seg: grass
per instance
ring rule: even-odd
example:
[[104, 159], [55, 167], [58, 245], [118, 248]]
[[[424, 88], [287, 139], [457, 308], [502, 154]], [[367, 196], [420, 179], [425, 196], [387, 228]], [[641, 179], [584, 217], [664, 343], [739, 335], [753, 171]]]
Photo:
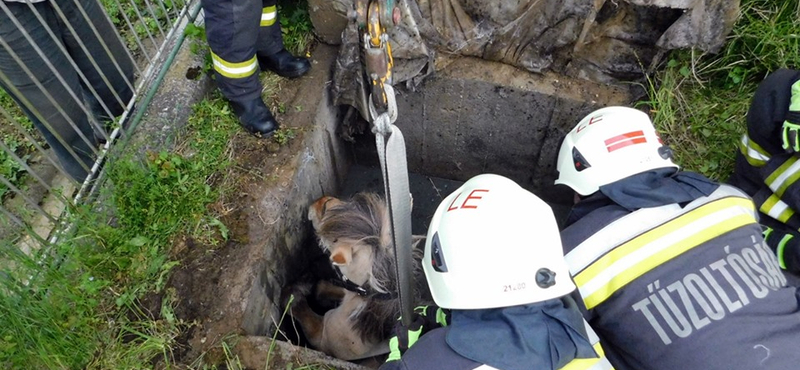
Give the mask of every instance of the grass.
[[56, 244], [46, 256], [30, 257], [14, 253], [15, 247], [6, 245], [0, 260], [13, 261], [15, 268], [0, 277], [0, 309], [0, 365], [4, 368], [142, 368], [155, 358], [169, 364], [175, 339], [182, 328], [190, 324], [177, 320], [171, 310], [174, 299], [165, 299], [157, 315], [147, 315], [140, 307], [141, 297], [152, 292], [163, 293], [167, 276], [176, 263], [169, 260], [168, 255], [174, 238], [204, 230], [218, 230], [208, 205], [217, 200], [226, 189], [221, 183], [219, 174], [229, 167], [229, 138], [241, 129], [221, 97], [217, 96], [196, 105], [187, 130], [174, 151], [147, 154], [143, 159], [125, 156], [108, 163], [109, 181], [112, 185], [102, 206], [80, 206], [71, 210], [77, 230]]
[[[175, 149], [138, 155], [120, 155], [107, 162], [108, 181], [97, 204], [75, 206], [70, 209], [71, 220], [77, 227], [49, 249], [33, 256], [21, 254], [11, 240], [0, 241], [0, 260], [3, 266], [0, 276], [0, 368], [17, 369], [133, 369], [176, 366], [174, 357], [179, 335], [195, 324], [179, 320], [173, 311], [177, 298], [166, 286], [171, 270], [179, 263], [170, 259], [170, 249], [178, 238], [189, 237], [210, 245], [226, 240], [229, 232], [212, 205], [234, 189], [224, 175], [232, 168], [230, 143], [233, 135], [243, 134], [237, 120], [218, 92], [197, 104], [185, 130], [176, 141]], [[289, 22], [292, 31], [286, 34], [288, 48], [308, 48], [310, 38], [310, 23], [304, 10], [293, 8], [287, 18], [306, 22], [305, 26], [296, 28]], [[27, 147], [19, 139], [0, 130], [3, 139], [19, 153]], [[285, 129], [275, 136], [279, 145], [293, 139], [296, 133], [291, 129]], [[10, 169], [7, 179], [21, 173], [4, 158], [0, 156], [0, 170]], [[164, 297], [159, 306], [149, 308], [146, 298], [154, 294]], [[267, 75], [266, 88], [278, 92], [280, 81]], [[235, 368], [237, 362], [229, 347], [227, 368]], [[14, 103], [0, 93], [1, 104], [14, 110]], [[216, 365], [195, 364], [192, 368], [217, 369]], [[299, 364], [293, 368], [318, 369], [310, 365]], [[24, 120], [24, 115], [16, 111], [14, 119]], [[120, 13], [110, 12], [116, 21]], [[307, 30], [304, 35], [296, 35], [303, 29]]]
[[136, 40], [143, 40], [142, 44], [146, 45], [151, 36], [157, 40], [161, 35], [161, 31], [168, 30], [173, 19], [188, 2], [183, 0], [165, 0], [153, 2], [142, 0], [101, 0], [101, 3], [129, 49], [134, 54], [140, 51], [140, 42]]
[[279, 16], [283, 37], [284, 45], [286, 49], [295, 55], [300, 55], [311, 56], [308, 54], [313, 38], [312, 25], [309, 17], [307, 0], [279, 0]]
[[727, 41], [719, 53], [704, 55], [692, 50], [674, 52], [665, 67], [649, 84], [649, 101], [644, 102], [654, 110], [654, 121], [668, 143], [675, 150], [677, 162], [687, 169], [700, 172], [714, 179], [725, 181], [732, 172], [738, 142], [745, 129], [745, 116], [753, 94], [759, 82], [770, 72], [783, 67], [800, 68], [800, 4], [796, 1], [742, 0], [741, 5], [741, 15]]
[[[34, 137], [38, 137], [38, 133], [33, 129], [33, 125], [9, 95], [2, 89], [0, 89], [0, 112], [5, 111], [4, 113], [0, 113], [0, 138], [7, 147], [22, 159], [27, 161], [34, 149], [32, 144], [27, 141], [22, 133], [17, 131], [11, 123], [6, 121], [9, 119], [14, 120], [19, 123], [21, 127]], [[0, 150], [0, 174], [17, 187], [21, 184], [25, 173], [23, 167], [8, 153], [4, 150]], [[0, 183], [0, 200], [3, 200], [10, 190], [4, 183]]]

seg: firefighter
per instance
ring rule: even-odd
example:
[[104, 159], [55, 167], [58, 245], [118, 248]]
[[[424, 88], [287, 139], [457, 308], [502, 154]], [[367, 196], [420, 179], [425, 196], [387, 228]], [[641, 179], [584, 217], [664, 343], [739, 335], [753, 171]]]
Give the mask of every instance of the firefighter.
[[568, 216], [561, 234], [567, 263], [579, 292], [586, 319], [599, 336], [609, 360], [619, 370], [725, 369], [730, 370], [760, 369], [783, 370], [796, 369], [800, 360], [797, 341], [800, 337], [800, 306], [797, 288], [789, 287], [774, 255], [765, 243], [752, 200], [743, 192], [731, 186], [716, 183], [696, 173], [682, 172], [671, 159], [671, 151], [661, 141], [648, 116], [633, 108], [609, 107], [591, 113], [566, 135], [559, 152], [557, 184], [568, 185], [576, 194], [576, 203]]
[[413, 369], [418, 370], [479, 369], [527, 370], [534, 369], [612, 369], [606, 359], [597, 357], [596, 350], [601, 353], [599, 344], [593, 347], [592, 340], [575, 302], [569, 295], [575, 290], [564, 261], [556, 222], [550, 207], [544, 202], [509, 179], [496, 175], [484, 174], [472, 178], [443, 200], [432, 218], [424, 249], [423, 268], [433, 299], [438, 306], [419, 307], [413, 324], [406, 328], [399, 324], [395, 329], [396, 336], [390, 340], [391, 355], [381, 369]]
[[800, 214], [796, 214], [800, 207], [800, 161], [800, 139], [797, 134], [800, 129], [800, 71], [785, 69], [781, 69], [771, 74], [759, 85], [747, 114], [747, 130], [742, 138], [734, 172], [729, 182], [745, 191], [753, 198], [760, 213], [760, 222], [765, 228], [764, 236], [768, 244], [775, 252], [781, 267], [794, 273], [800, 273]]
[[262, 87], [258, 77], [260, 70], [270, 70], [283, 77], [295, 78], [304, 75], [310, 68], [310, 63], [306, 58], [293, 56], [284, 48], [275, 0], [201, 0], [205, 15], [206, 35], [211, 50], [212, 62], [218, 86], [239, 119], [241, 125], [249, 132], [262, 137], [270, 137], [278, 127], [276, 120], [261, 98]]

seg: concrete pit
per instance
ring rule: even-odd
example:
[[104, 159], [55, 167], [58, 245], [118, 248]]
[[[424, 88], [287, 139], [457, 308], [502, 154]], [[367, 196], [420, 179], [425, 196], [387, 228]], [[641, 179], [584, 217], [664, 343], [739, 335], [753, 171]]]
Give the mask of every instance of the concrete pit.
[[[200, 322], [191, 332], [187, 341], [195, 356], [220, 343], [229, 333], [238, 333], [242, 338], [234, 350], [249, 361], [247, 368], [265, 368], [266, 357], [258, 353], [275, 333], [283, 312], [279, 305], [281, 288], [308, 275], [320, 253], [313, 240], [310, 224], [306, 219], [307, 205], [322, 195], [346, 196], [364, 190], [382, 193], [373, 136], [368, 132], [354, 136], [356, 142], [347, 142], [338, 135], [347, 108], [334, 107], [326, 84], [330, 79], [336, 48], [320, 44], [313, 52], [313, 68], [310, 74], [291, 83], [291, 91], [286, 91], [287, 105], [304, 107], [280, 117], [284, 126], [297, 128], [301, 135], [278, 153], [251, 165], [265, 175], [241, 184], [240, 208], [233, 216], [244, 226], [226, 247], [185, 260], [174, 271], [169, 285], [182, 294], [176, 314]], [[564, 216], [571, 197], [566, 190], [554, 187], [556, 157], [563, 135], [587, 113], [602, 106], [631, 104], [627, 90], [551, 74], [536, 75], [504, 64], [466, 57], [437, 60], [438, 72], [411, 91], [397, 87], [399, 118], [396, 123], [405, 135], [414, 206], [413, 233], [424, 234], [433, 211], [442, 199], [470, 177], [482, 173], [495, 173], [509, 177], [549, 202], [560, 217]], [[300, 358], [338, 368], [358, 368], [284, 343], [275, 347], [270, 366], [276, 368]], [[152, 132], [162, 120], [157, 114], [149, 119]]]

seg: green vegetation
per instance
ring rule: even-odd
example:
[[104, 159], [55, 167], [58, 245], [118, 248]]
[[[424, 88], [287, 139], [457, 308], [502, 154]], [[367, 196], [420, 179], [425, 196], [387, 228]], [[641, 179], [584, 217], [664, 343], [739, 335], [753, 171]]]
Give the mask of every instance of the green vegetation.
[[[2, 89], [0, 89], [0, 112], [6, 111], [7, 115], [0, 113], [0, 138], [7, 147], [22, 159], [27, 160], [34, 149], [32, 144], [27, 141], [22, 133], [21, 133], [7, 121], [9, 118], [19, 123], [21, 127], [34, 137], [38, 137], [38, 133], [34, 130], [31, 122], [18, 107], [11, 97]], [[4, 150], [0, 150], [0, 175], [16, 186], [20, 186], [24, 171], [21, 165], [8, 153]], [[0, 200], [5, 199], [5, 195], [11, 190], [4, 183], [0, 182]]]
[[726, 180], [732, 171], [738, 141], [745, 129], [745, 117], [752, 95], [760, 81], [770, 72], [782, 67], [800, 68], [800, 4], [796, 1], [742, 0], [741, 5], [741, 15], [722, 50], [717, 54], [699, 55], [694, 51], [685, 51], [673, 53], [665, 69], [656, 76], [649, 86], [650, 99], [647, 103], [654, 111], [654, 121], [675, 151], [678, 163], [688, 169], [698, 171], [716, 180]]
[[160, 40], [161, 32], [167, 32], [182, 8], [186, 5], [187, 1], [181, 0], [165, 0], [153, 2], [142, 0], [101, 0], [102, 4], [113, 23], [119, 31], [122, 38], [132, 52], [139, 51], [140, 45], [137, 39], [142, 40], [144, 45], [148, 45], [151, 41], [144, 41], [153, 38]]
[[[179, 262], [170, 259], [173, 245], [184, 238], [190, 238], [204, 245], [214, 246], [227, 241], [230, 232], [220, 219], [215, 203], [232, 193], [234, 185], [229, 174], [233, 170], [231, 140], [234, 135], [244, 135], [226, 101], [217, 93], [195, 105], [185, 131], [176, 139], [172, 150], [135, 155], [115, 154], [106, 164], [108, 178], [96, 204], [71, 207], [69, 214], [74, 229], [60, 236], [58, 242], [30, 256], [20, 253], [13, 240], [0, 240], [0, 367], [12, 369], [132, 369], [173, 367], [216, 370], [217, 365], [175, 363], [176, 352], [180, 347], [179, 336], [196, 324], [179, 319], [173, 310], [179, 297], [166, 285], [171, 271]], [[305, 22], [305, 28], [288, 25], [293, 31], [286, 34], [287, 46], [306, 54], [311, 34], [307, 11], [295, 7], [287, 17]], [[20, 156], [29, 154], [30, 146], [13, 129], [0, 132], [5, 143]], [[11, 180], [21, 173], [16, 162], [0, 155], [0, 171]], [[7, 95], [0, 93], [0, 103], [20, 122], [27, 121]], [[220, 368], [241, 368], [238, 360], [223, 342], [224, 360]], [[289, 128], [280, 130], [273, 141], [281, 145], [295, 138], [296, 132]], [[280, 91], [281, 78], [267, 74], [265, 84], [274, 96]], [[123, 18], [114, 0], [103, 0], [116, 24]], [[189, 36], [202, 42], [203, 30], [189, 28]], [[158, 26], [147, 19], [141, 25], [153, 32]], [[320, 369], [314, 365], [294, 364], [293, 369]], [[131, 47], [131, 34], [123, 30], [123, 34]], [[147, 33], [144, 29], [137, 28], [140, 37]], [[122, 7], [132, 19], [130, 7]], [[307, 32], [302, 36], [295, 33], [303, 29]], [[35, 132], [28, 121], [27, 130]]]
[[229, 166], [229, 139], [240, 127], [220, 96], [196, 104], [185, 134], [173, 152], [148, 153], [143, 159], [127, 156], [113, 160], [108, 165], [110, 192], [101, 195], [105, 200], [102, 205], [77, 207], [71, 211], [76, 229], [48, 250], [33, 258], [14, 252], [18, 249], [10, 245], [4, 248], [0, 260], [13, 262], [15, 269], [0, 277], [0, 308], [0, 366], [10, 368], [143, 368], [155, 357], [169, 365], [175, 338], [187, 324], [176, 319], [172, 311], [173, 297], [168, 291], [157, 313], [147, 313], [140, 306], [140, 299], [149, 292], [163, 292], [169, 271], [177, 263], [169, 261], [168, 255], [175, 237], [189, 235], [200, 239], [223, 238], [226, 231], [207, 207], [227, 190], [219, 175]]
[[306, 55], [313, 39], [312, 26], [309, 15], [308, 10], [307, 0], [279, 0], [279, 14], [284, 44], [287, 50], [296, 55]]

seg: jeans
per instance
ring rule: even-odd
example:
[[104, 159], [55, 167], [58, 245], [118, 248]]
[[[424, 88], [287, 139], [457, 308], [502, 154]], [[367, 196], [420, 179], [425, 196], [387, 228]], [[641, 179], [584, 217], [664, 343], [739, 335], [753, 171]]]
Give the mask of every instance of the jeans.
[[[90, 121], [100, 110], [105, 117], [121, 115], [133, 94], [133, 63], [97, 0], [56, 0], [57, 8], [50, 1], [31, 4], [0, 1], [0, 85], [16, 100], [55, 153], [66, 172], [77, 181], [83, 181], [91, 168], [97, 151], [97, 141]], [[93, 88], [99, 97], [95, 98], [89, 87]], [[53, 37], [47, 32], [52, 29]], [[37, 13], [41, 16], [42, 22], [37, 17]], [[92, 28], [97, 30], [98, 38]], [[83, 16], [81, 9], [88, 15]], [[57, 9], [63, 13], [63, 19]]]

